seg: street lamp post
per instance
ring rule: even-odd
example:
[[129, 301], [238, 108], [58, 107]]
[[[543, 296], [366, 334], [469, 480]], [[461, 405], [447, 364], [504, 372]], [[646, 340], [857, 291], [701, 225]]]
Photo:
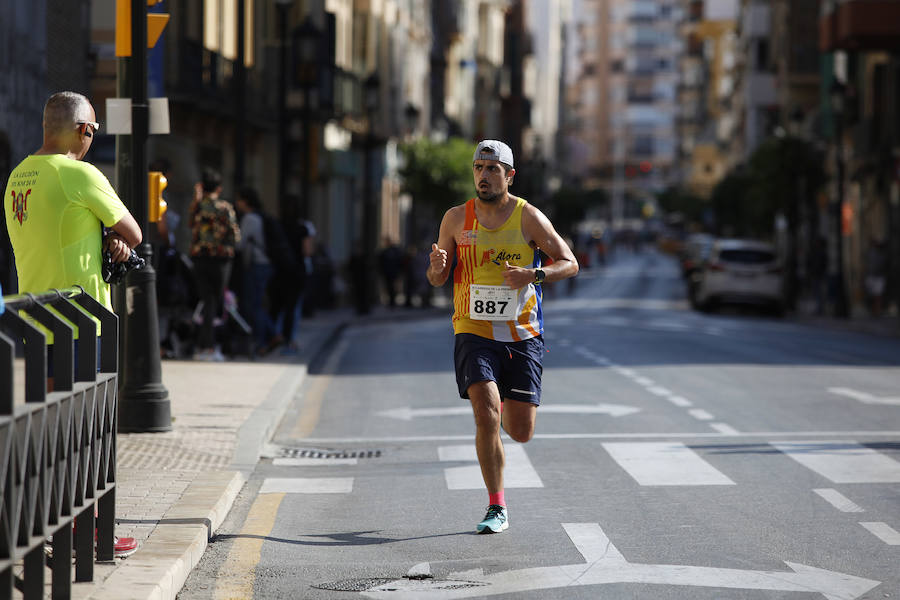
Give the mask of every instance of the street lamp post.
[[375, 138], [374, 127], [379, 101], [380, 79], [374, 71], [364, 82], [364, 100], [368, 123], [364, 152], [364, 204], [363, 227], [363, 249], [367, 264], [366, 275], [364, 314], [368, 314], [371, 310], [376, 297], [376, 287], [377, 281], [374, 275], [376, 262], [375, 258], [377, 242], [377, 221], [375, 188], [373, 184], [373, 165]]
[[832, 212], [834, 244], [834, 261], [832, 273], [834, 279], [835, 297], [834, 313], [837, 318], [847, 318], [849, 314], [844, 277], [843, 244], [843, 215], [845, 166], [843, 152], [843, 133], [844, 103], [846, 86], [835, 79], [830, 89], [831, 104], [833, 113], [834, 125], [836, 168], [836, 196], [832, 204]]
[[[412, 198], [408, 211], [406, 222], [406, 233], [407, 245], [418, 247], [419, 239], [417, 228], [416, 205], [416, 199]], [[411, 103], [407, 103], [404, 109], [404, 116], [406, 121], [408, 142], [411, 144], [415, 136], [421, 111], [417, 106]]]
[[128, 71], [130, 76], [132, 111], [132, 132], [130, 140], [130, 209], [141, 228], [145, 240], [137, 247], [138, 254], [147, 261], [144, 268], [130, 272], [124, 284], [124, 294], [119, 294], [125, 305], [116, 308], [123, 309], [120, 394], [118, 410], [118, 431], [123, 432], [162, 432], [171, 430], [170, 401], [168, 391], [162, 383], [156, 293], [156, 274], [152, 267], [152, 251], [149, 243], [147, 157], [146, 148], [149, 126], [147, 65], [147, 4], [142, 0], [133, 0], [131, 10], [132, 50]]
[[308, 16], [294, 34], [295, 70], [295, 81], [303, 91], [302, 121], [303, 133], [303, 159], [300, 215], [303, 219], [308, 217], [310, 205], [309, 191], [312, 167], [310, 154], [313, 150], [311, 136], [311, 122], [315, 106], [319, 99], [312, 94], [318, 81], [322, 32]]
[[286, 109], [288, 50], [289, 45], [288, 36], [288, 12], [294, 0], [275, 0], [275, 5], [278, 11], [280, 45], [279, 50], [279, 67], [277, 99], [278, 115], [277, 149], [278, 153], [278, 183], [277, 190], [280, 214], [284, 219], [290, 216], [291, 207], [287, 199], [286, 181], [287, 177], [287, 107]]

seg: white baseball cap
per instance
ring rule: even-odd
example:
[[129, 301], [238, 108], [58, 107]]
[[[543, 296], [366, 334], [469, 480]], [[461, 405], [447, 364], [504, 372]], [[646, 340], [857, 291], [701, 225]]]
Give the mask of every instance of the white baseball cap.
[[508, 145], [498, 140], [483, 140], [478, 144], [473, 157], [473, 162], [477, 160], [495, 160], [513, 167], [514, 165], [512, 151]]

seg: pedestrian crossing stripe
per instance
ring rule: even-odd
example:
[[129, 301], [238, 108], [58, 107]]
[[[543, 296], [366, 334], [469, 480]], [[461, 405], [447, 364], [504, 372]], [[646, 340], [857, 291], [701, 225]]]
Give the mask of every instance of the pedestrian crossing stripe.
[[[690, 486], [735, 485], [734, 481], [707, 461], [694, 449], [680, 442], [607, 442], [603, 447], [616, 464], [641, 486]], [[796, 462], [834, 483], [900, 483], [900, 462], [878, 451], [853, 441], [771, 441], [770, 445]], [[474, 444], [437, 447], [440, 462], [469, 463], [444, 468], [444, 478], [448, 490], [468, 490], [485, 488]], [[354, 488], [354, 477], [329, 477], [295, 478], [269, 478], [264, 481], [260, 493], [330, 494], [351, 493]], [[507, 488], [543, 488], [544, 484], [522, 445], [507, 441], [505, 445], [506, 461], [503, 484]], [[813, 490], [824, 499], [838, 506], [846, 505], [851, 513], [855, 507], [832, 490]], [[318, 461], [316, 465], [322, 463], [337, 464], [333, 461]], [[315, 466], [311, 463], [302, 466]]]
[[604, 443], [603, 446], [613, 459], [636, 481], [643, 486], [725, 485], [735, 485], [733, 481], [715, 468], [684, 444], [679, 442], [641, 442], [637, 443]]
[[[457, 445], [438, 447], [439, 460], [443, 462], [469, 462], [475, 464], [446, 468], [444, 471], [447, 487], [451, 490], [484, 489], [484, 483], [475, 448], [473, 445]], [[505, 488], [540, 488], [544, 487], [542, 480], [533, 466], [522, 445], [513, 443], [505, 443], [506, 464], [503, 475]]]
[[802, 465], [835, 483], [900, 483], [900, 463], [889, 457], [872, 449], [851, 441], [786, 441], [784, 442], [769, 442], [772, 446]]
[[333, 478], [269, 478], [265, 479], [259, 493], [263, 494], [280, 493], [303, 494], [332, 494], [351, 493], [353, 489], [354, 477], [335, 477]]

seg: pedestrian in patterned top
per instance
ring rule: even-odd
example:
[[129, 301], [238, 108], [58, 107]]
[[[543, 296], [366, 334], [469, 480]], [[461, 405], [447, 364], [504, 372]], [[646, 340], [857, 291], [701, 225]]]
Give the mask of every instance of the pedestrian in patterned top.
[[201, 327], [194, 359], [210, 361], [223, 361], [224, 357], [215, 344], [214, 319], [223, 312], [225, 290], [230, 276], [236, 245], [241, 239], [234, 209], [230, 203], [220, 197], [222, 189], [222, 177], [215, 169], [207, 168], [202, 173], [201, 182], [195, 183], [195, 196], [189, 210], [189, 219], [192, 235], [190, 252], [194, 265], [195, 280], [198, 294], [203, 305]]

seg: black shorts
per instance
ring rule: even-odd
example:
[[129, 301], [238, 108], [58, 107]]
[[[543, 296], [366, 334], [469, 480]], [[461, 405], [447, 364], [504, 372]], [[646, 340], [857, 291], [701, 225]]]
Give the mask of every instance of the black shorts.
[[468, 398], [468, 388], [471, 384], [484, 381], [494, 381], [498, 386], [502, 399], [513, 399], [539, 405], [541, 394], [542, 361], [544, 346], [541, 336], [517, 342], [501, 342], [488, 339], [472, 334], [463, 333], [455, 335], [455, 346], [454, 357], [459, 394], [461, 398]]

